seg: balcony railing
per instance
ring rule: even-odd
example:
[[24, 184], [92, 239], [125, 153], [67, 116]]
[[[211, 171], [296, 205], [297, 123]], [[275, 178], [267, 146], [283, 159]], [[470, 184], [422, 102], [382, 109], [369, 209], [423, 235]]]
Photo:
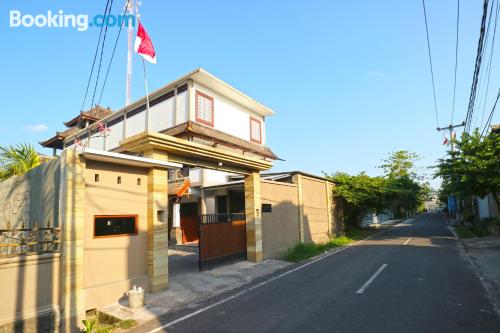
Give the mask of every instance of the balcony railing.
[[245, 221], [246, 217], [245, 218], [245, 213], [233, 213], [229, 214], [205, 214], [200, 216], [200, 220], [202, 224], [228, 223], [230, 223], [234, 221]]

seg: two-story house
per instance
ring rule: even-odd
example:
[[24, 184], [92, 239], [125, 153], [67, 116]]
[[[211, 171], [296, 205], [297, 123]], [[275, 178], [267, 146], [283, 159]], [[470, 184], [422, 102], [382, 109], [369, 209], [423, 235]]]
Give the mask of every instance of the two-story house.
[[[277, 157], [266, 145], [266, 117], [272, 115], [273, 111], [205, 71], [198, 69], [114, 112], [96, 106], [65, 123], [67, 130], [43, 142], [43, 146], [64, 150], [60, 157], [31, 173], [40, 185], [34, 207], [47, 206], [55, 213], [43, 217], [46, 225], [60, 225], [61, 239], [61, 285], [73, 286], [61, 291], [62, 318], [82, 317], [87, 310], [99, 309], [117, 301], [134, 285], [141, 286], [148, 292], [157, 292], [169, 287], [169, 243], [198, 243], [198, 269], [209, 269], [214, 266], [245, 259], [254, 262], [283, 255], [284, 251], [298, 242], [323, 242], [338, 229], [333, 216], [332, 183], [324, 178], [299, 172], [260, 175], [271, 168]], [[78, 310], [70, 311], [64, 304], [78, 304]]]
[[[266, 136], [265, 117], [273, 115], [273, 111], [204, 70], [200, 68], [180, 78], [149, 94], [149, 110], [141, 99], [115, 112], [102, 116], [101, 107], [97, 107], [75, 119], [85, 117], [94, 121], [78, 128], [72, 127], [64, 136], [60, 133], [41, 144], [47, 147], [67, 149], [80, 145], [95, 149], [109, 151], [119, 151], [121, 141], [144, 132], [156, 132], [176, 137], [269, 162], [278, 158], [266, 145]], [[198, 217], [203, 214], [218, 214], [220, 218], [224, 218], [224, 214], [244, 212], [244, 191], [223, 191], [205, 193], [204, 187], [230, 182], [233, 174], [222, 162], [215, 168], [201, 168], [199, 160], [191, 166], [185, 163], [182, 172], [170, 172], [170, 185], [169, 223], [171, 240], [184, 243], [196, 241], [198, 237]], [[177, 189], [188, 177], [190, 181], [190, 189], [180, 198], [175, 195]], [[74, 125], [83, 125], [83, 121], [76, 121]]]

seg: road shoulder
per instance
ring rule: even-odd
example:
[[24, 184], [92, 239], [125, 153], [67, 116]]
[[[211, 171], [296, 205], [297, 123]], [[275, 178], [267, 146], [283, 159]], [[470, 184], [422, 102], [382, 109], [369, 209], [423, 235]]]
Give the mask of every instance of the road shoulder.
[[494, 307], [497, 314], [500, 315], [500, 237], [494, 236], [488, 237], [462, 239], [460, 240], [462, 251], [464, 255], [472, 264], [476, 272], [476, 273], [487, 292], [488, 297], [493, 304]]

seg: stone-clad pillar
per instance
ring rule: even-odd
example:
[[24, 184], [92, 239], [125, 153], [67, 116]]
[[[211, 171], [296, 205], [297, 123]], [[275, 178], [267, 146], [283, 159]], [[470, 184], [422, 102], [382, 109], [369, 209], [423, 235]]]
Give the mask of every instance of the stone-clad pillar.
[[335, 236], [334, 233], [335, 232], [333, 226], [333, 216], [332, 191], [333, 190], [331, 185], [329, 181], [327, 179], [325, 183], [326, 198], [327, 210], [328, 232], [330, 237]]
[[263, 260], [262, 243], [261, 207], [261, 190], [260, 175], [258, 172], [254, 172], [249, 175], [245, 176], [244, 191], [245, 189], [245, 202], [246, 224], [247, 252], [247, 257], [249, 261], [255, 262], [259, 262]]
[[[148, 189], [147, 212], [148, 237], [147, 252], [147, 267], [150, 280], [150, 288], [151, 292], [157, 292], [168, 288], [168, 171], [164, 169], [150, 168], [148, 175]], [[166, 152], [155, 150], [144, 151], [144, 157], [159, 160], [168, 161], [168, 156]]]
[[60, 183], [59, 214], [59, 225], [61, 229], [61, 254], [60, 269], [61, 273], [60, 286], [61, 328], [61, 332], [79, 332], [78, 326], [81, 325], [81, 321], [85, 316], [85, 293], [83, 287], [83, 246], [84, 224], [85, 182], [84, 171], [85, 173], [85, 161], [73, 150], [68, 149], [63, 152], [60, 159], [61, 166]]
[[304, 233], [304, 213], [303, 192], [302, 179], [302, 175], [297, 173], [298, 174], [293, 175], [292, 178], [292, 182], [297, 185], [297, 199], [298, 207], [299, 235], [299, 239], [302, 244], [305, 240]]

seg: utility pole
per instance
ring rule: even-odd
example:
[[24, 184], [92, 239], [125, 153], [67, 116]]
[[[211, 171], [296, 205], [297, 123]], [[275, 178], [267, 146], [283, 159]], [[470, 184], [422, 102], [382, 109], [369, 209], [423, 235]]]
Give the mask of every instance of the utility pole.
[[451, 151], [454, 151], [453, 137], [453, 129], [465, 126], [465, 121], [460, 124], [455, 125], [451, 125], [451, 123], [449, 126], [440, 128], [441, 127], [437, 127], [436, 129], [437, 131], [441, 131], [448, 130], [450, 134], [450, 137]]
[[[454, 146], [453, 129], [465, 126], [466, 122], [465, 121], [460, 124], [454, 125], [450, 124], [449, 126], [440, 128], [441, 127], [437, 127], [437, 131], [441, 131], [448, 130], [450, 134], [450, 142], [451, 148], [450, 146], [452, 153], [454, 150]], [[451, 213], [450, 209], [451, 201], [455, 202], [456, 207], [455, 208], [456, 218], [457, 222], [460, 222], [461, 218], [461, 207], [460, 200], [457, 200], [457, 199], [454, 194], [452, 196], [448, 196], [448, 208], [450, 213]]]

